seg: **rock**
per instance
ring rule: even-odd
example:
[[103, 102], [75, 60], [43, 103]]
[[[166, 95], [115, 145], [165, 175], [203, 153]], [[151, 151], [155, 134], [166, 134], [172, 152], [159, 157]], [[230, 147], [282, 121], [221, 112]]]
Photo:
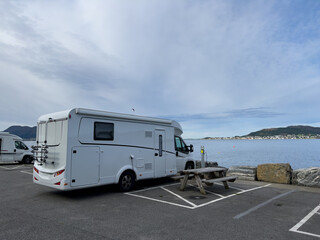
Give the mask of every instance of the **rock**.
[[291, 164], [283, 164], [279, 163], [281, 164], [264, 164], [258, 165], [257, 170], [257, 179], [260, 181], [264, 181], [268, 182], [279, 183], [290, 184], [291, 182], [292, 169], [290, 165]]
[[318, 167], [310, 167], [312, 168], [300, 169], [293, 171], [292, 178], [292, 184], [300, 185], [301, 186], [316, 187], [320, 187], [320, 168]]
[[227, 174], [227, 176], [237, 176], [239, 180], [248, 180], [255, 181], [257, 177], [256, 178], [257, 172], [257, 167], [249, 166], [231, 166], [228, 171]]

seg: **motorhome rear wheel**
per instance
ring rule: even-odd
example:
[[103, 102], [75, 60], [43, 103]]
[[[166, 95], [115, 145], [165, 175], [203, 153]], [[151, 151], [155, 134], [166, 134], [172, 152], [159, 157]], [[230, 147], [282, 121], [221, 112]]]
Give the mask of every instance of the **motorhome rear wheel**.
[[120, 176], [118, 185], [121, 191], [128, 191], [132, 190], [135, 184], [135, 178], [134, 174], [129, 171], [126, 171]]

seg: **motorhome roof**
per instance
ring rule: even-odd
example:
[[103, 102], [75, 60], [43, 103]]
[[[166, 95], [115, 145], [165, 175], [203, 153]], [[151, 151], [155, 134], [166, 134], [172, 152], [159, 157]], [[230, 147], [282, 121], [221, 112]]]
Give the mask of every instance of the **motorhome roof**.
[[16, 135], [12, 134], [11, 134], [8, 132], [0, 132], [0, 136], [9, 136], [15, 139], [22, 140], [22, 138]]
[[41, 116], [38, 120], [39, 122], [48, 121], [48, 119], [56, 120], [59, 119], [68, 118], [70, 113], [71, 114], [75, 114], [91, 116], [104, 117], [119, 119], [123, 119], [130, 120], [146, 122], [162, 124], [166, 125], [170, 125], [174, 127], [178, 130], [179, 130], [177, 134], [181, 135], [183, 132], [181, 127], [179, 123], [173, 120], [172, 120], [157, 118], [128, 114], [118, 113], [103, 111], [89, 109], [79, 108], [75, 108], [73, 109], [59, 112], [48, 114]]

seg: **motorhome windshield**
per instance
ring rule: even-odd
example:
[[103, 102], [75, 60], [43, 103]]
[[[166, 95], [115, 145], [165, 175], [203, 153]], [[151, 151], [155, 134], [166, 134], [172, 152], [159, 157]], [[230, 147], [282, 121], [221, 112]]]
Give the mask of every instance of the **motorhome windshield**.
[[177, 136], [175, 136], [175, 150], [181, 152], [186, 153], [190, 152], [189, 151], [186, 144], [185, 143], [181, 137]]
[[23, 142], [19, 141], [15, 141], [15, 148], [18, 149], [24, 150], [28, 150], [28, 148]]

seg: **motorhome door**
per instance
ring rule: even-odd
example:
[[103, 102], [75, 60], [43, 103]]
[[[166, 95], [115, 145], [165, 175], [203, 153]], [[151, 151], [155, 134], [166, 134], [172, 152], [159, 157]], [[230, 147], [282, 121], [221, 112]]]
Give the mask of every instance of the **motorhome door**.
[[99, 183], [100, 151], [100, 147], [72, 147], [72, 155], [71, 178], [71, 186], [81, 186], [95, 184]]
[[165, 176], [166, 172], [166, 154], [165, 149], [166, 151], [165, 141], [166, 137], [165, 132], [164, 130], [155, 130], [155, 156], [154, 160], [155, 164], [155, 177], [161, 177]]
[[14, 156], [14, 160], [16, 161], [20, 161], [22, 160], [22, 156], [26, 149], [25, 148], [26, 146], [20, 141], [14, 141], [14, 147], [15, 145], [14, 152], [15, 152]]

